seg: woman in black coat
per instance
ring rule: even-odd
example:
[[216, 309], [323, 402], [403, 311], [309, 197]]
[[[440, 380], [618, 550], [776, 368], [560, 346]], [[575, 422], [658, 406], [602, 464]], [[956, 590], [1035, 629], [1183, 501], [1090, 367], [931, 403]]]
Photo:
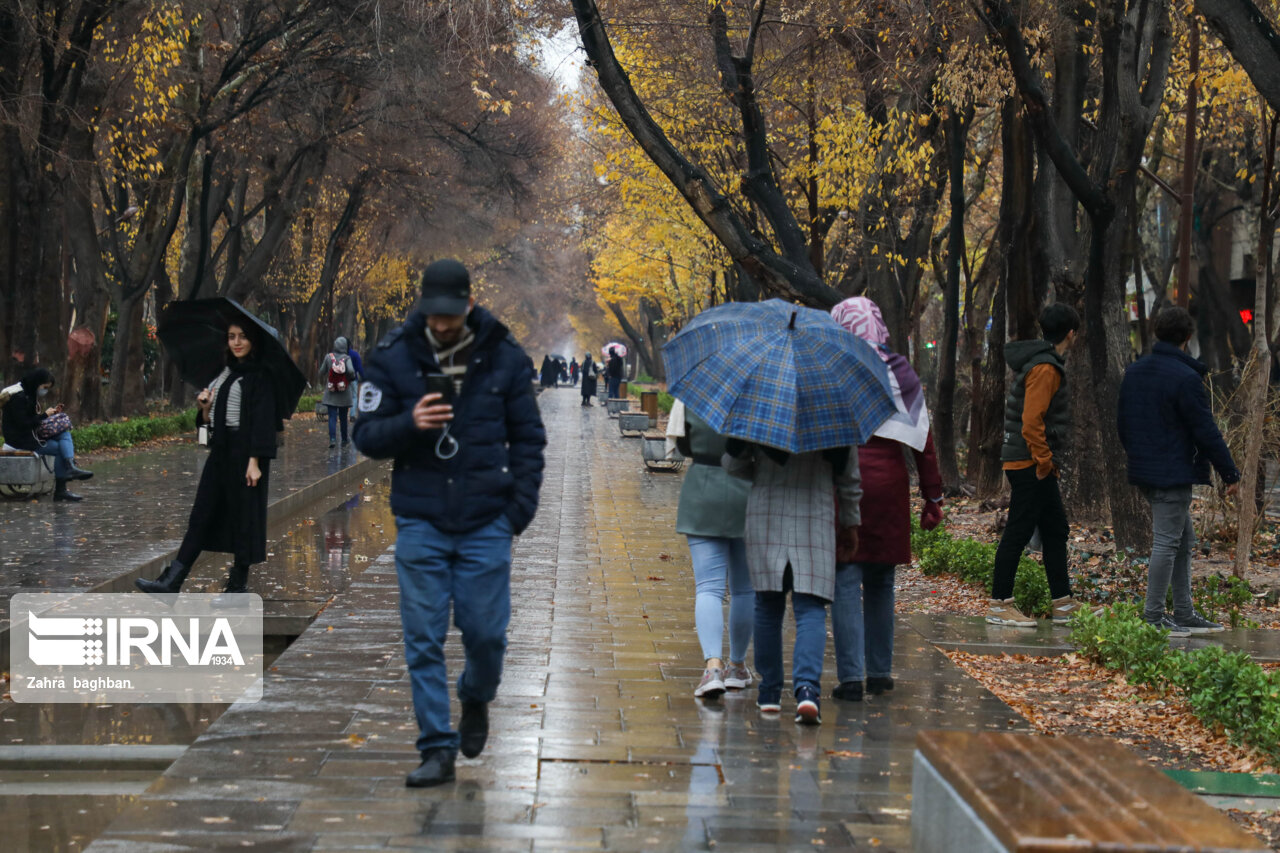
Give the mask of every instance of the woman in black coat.
[[256, 357], [259, 343], [256, 329], [233, 324], [228, 327], [227, 367], [198, 397], [197, 424], [210, 426], [210, 454], [202, 472], [186, 533], [176, 557], [155, 581], [139, 579], [134, 582], [141, 591], [156, 593], [178, 593], [198, 556], [204, 551], [231, 553], [235, 557], [224, 592], [247, 593], [247, 578], [251, 564], [265, 561], [268, 492], [270, 463], [276, 452], [276, 426], [274, 390], [269, 374]]
[[591, 353], [586, 353], [581, 368], [582, 386], [581, 384], [582, 406], [591, 406], [590, 400], [597, 394], [597, 384], [599, 372], [599, 366], [592, 361]]
[[42, 440], [36, 432], [45, 418], [64, 411], [62, 406], [42, 408], [42, 400], [54, 384], [53, 374], [46, 368], [38, 367], [27, 372], [19, 382], [21, 390], [13, 394], [4, 407], [0, 430], [4, 437], [4, 444], [19, 450], [31, 451], [43, 456], [53, 456], [56, 487], [54, 501], [81, 501], [82, 497], [67, 490], [67, 480], [85, 480], [93, 477], [93, 473], [75, 466], [75, 451], [70, 429]]

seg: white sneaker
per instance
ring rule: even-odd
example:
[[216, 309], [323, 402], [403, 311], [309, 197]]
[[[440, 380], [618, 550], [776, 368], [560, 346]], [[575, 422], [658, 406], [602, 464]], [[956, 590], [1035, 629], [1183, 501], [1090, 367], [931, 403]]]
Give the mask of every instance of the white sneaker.
[[989, 607], [986, 617], [988, 623], [1010, 627], [1025, 627], [1034, 628], [1037, 624], [1036, 620], [1023, 614], [1014, 604], [1014, 598], [1004, 600], [994, 599], [989, 599]]
[[696, 698], [714, 699], [718, 698], [725, 692], [726, 686], [722, 678], [722, 670], [718, 668], [708, 668], [704, 672], [701, 682], [694, 692]]
[[725, 687], [731, 689], [743, 689], [749, 687], [753, 682], [753, 676], [749, 668], [745, 663], [739, 664], [730, 663], [724, 675], [723, 682]]

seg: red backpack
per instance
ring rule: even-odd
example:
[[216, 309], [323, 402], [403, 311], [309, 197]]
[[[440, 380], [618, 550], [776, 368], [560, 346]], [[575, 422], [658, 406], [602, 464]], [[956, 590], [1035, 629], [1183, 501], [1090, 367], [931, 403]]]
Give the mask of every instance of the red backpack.
[[327, 387], [330, 392], [343, 392], [347, 390], [348, 380], [346, 369], [346, 358], [330, 352], [330, 364], [328, 372]]

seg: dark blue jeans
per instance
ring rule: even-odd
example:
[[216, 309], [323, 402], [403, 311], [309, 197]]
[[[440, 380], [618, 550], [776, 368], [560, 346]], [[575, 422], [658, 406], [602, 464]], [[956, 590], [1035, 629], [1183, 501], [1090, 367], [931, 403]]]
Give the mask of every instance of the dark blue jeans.
[[349, 407], [328, 405], [328, 426], [330, 443], [335, 442], [336, 426], [340, 422], [341, 427], [341, 439], [344, 444], [348, 441], [348, 419]]
[[862, 681], [864, 676], [891, 677], [894, 633], [894, 597], [895, 565], [887, 563], [847, 563], [837, 565], [835, 597], [832, 607], [832, 622], [839, 683]]
[[[778, 702], [784, 681], [782, 629], [786, 606], [786, 592], [756, 590], [754, 637], [756, 667], [761, 677], [757, 702]], [[792, 604], [796, 626], [793, 653], [792, 689], [808, 686], [820, 691], [826, 636], [826, 601], [820, 597], [792, 591]], [[791, 589], [789, 567], [784, 582], [784, 589]]]
[[609, 377], [607, 380], [607, 390], [609, 398], [615, 399], [619, 398], [621, 379], [620, 377]]
[[460, 702], [489, 702], [494, 699], [501, 677], [510, 612], [510, 569], [513, 529], [505, 514], [482, 528], [463, 534], [445, 534], [423, 519], [397, 517], [396, 564], [401, 596], [401, 615], [416, 718], [419, 726], [418, 751], [444, 746], [456, 752], [460, 738], [450, 725], [450, 704], [444, 646], [448, 631], [451, 603], [454, 623], [461, 633], [466, 662], [456, 684]]

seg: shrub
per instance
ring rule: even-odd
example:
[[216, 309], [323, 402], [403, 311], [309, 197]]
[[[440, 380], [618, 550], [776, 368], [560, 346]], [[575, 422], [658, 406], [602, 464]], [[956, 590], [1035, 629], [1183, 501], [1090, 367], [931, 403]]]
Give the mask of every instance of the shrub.
[[196, 409], [192, 408], [174, 415], [132, 419], [73, 428], [72, 437], [78, 453], [105, 448], [128, 448], [140, 442], [159, 437], [195, 430]]
[[1223, 727], [1232, 742], [1256, 748], [1274, 758], [1280, 755], [1280, 674], [1264, 670], [1246, 653], [1239, 651], [1231, 652], [1217, 646], [1209, 646], [1190, 653], [1174, 653], [1173, 657], [1179, 662], [1175, 677], [1184, 696], [1197, 716], [1206, 723]]
[[933, 544], [951, 538], [945, 528], [945, 521], [937, 527], [930, 531], [924, 531], [920, 526], [918, 515], [912, 513], [910, 520], [911, 552], [918, 557], [922, 557], [926, 549]]
[[1029, 557], [1024, 556], [1019, 560], [1014, 586], [1015, 605], [1025, 614], [1037, 616], [1044, 616], [1049, 614], [1052, 600], [1046, 576], [1042, 565]]
[[316, 406], [322, 399], [322, 395], [316, 394], [308, 394], [302, 396], [299, 400], [295, 413], [313, 414]]
[[1232, 627], [1258, 627], [1257, 623], [1243, 616], [1241, 609], [1253, 601], [1253, 593], [1246, 579], [1235, 577], [1226, 577], [1218, 574], [1193, 581], [1193, 598], [1195, 606], [1208, 620], [1228, 622]]
[[1085, 656], [1107, 667], [1124, 671], [1131, 683], [1140, 684], [1164, 691], [1176, 664], [1169, 656], [1168, 632], [1145, 622], [1137, 604], [1121, 603], [1091, 612], [1082, 611], [1073, 618], [1069, 640]]
[[669, 414], [674, 403], [674, 397], [665, 391], [658, 391], [657, 401], [659, 409], [663, 412]]

